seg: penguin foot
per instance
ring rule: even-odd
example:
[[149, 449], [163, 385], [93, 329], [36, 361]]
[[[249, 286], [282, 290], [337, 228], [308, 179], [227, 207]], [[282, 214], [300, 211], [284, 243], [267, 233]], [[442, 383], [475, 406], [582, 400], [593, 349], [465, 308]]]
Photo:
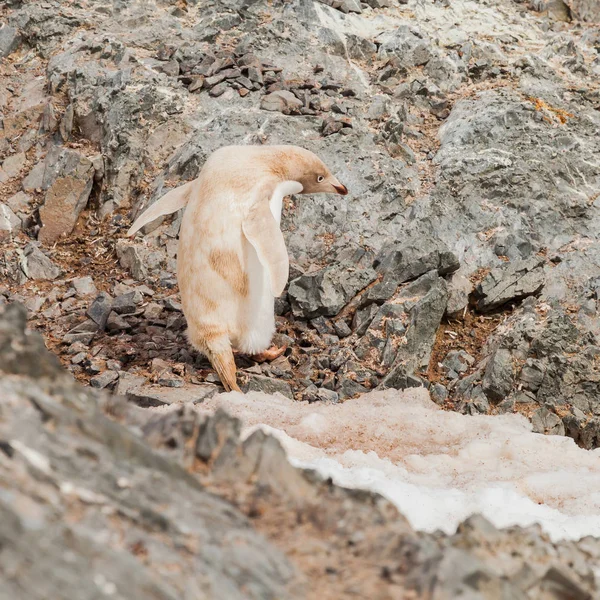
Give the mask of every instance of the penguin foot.
[[236, 366], [233, 354], [229, 340], [226, 336], [220, 336], [210, 340], [203, 340], [203, 345], [202, 349], [208, 358], [211, 365], [219, 377], [226, 391], [241, 391], [237, 383], [236, 372]]
[[287, 346], [285, 345], [280, 347], [273, 346], [263, 352], [256, 354], [250, 356], [250, 358], [256, 362], [270, 362], [283, 355], [287, 348]]

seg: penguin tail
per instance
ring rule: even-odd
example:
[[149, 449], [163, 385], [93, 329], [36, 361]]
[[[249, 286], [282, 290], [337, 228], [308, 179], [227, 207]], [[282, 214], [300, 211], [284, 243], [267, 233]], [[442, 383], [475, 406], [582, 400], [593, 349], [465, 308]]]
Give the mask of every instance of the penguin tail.
[[188, 337], [193, 345], [206, 355], [221, 381], [227, 392], [232, 391], [242, 392], [237, 383], [235, 360], [228, 335], [225, 333], [218, 335], [200, 336], [191, 325], [188, 331]]

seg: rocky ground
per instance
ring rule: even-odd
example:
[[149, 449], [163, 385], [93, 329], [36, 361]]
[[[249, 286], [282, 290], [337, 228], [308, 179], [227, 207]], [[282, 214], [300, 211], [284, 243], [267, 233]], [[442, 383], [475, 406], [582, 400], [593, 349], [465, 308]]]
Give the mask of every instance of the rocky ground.
[[[476, 516], [451, 536], [416, 533], [388, 502], [373, 494], [343, 490], [289, 466], [276, 440], [258, 433], [241, 443], [239, 423], [224, 414], [203, 418], [192, 407], [222, 390], [207, 362], [188, 347], [174, 273], [180, 215], [149, 225], [133, 241], [124, 235], [132, 219], [167, 190], [197, 176], [207, 154], [227, 143], [298, 143], [318, 153], [350, 191], [349, 197], [288, 198], [282, 223], [293, 267], [288, 290], [278, 304], [278, 342], [289, 344], [286, 354], [270, 364], [237, 357], [243, 389], [282, 393], [303, 402], [337, 402], [378, 387], [428, 386], [432, 398], [444, 408], [470, 414], [519, 412], [531, 418], [535, 431], [570, 436], [585, 449], [600, 447], [600, 353], [598, 307], [600, 283], [600, 39], [600, 12], [595, 0], [387, 0], [196, 1], [9, 0], [0, 6], [0, 323], [0, 487], [0, 589], [10, 598], [92, 598], [101, 594], [124, 598], [598, 598], [598, 540], [553, 544], [535, 528], [500, 531]], [[181, 407], [167, 414], [143, 409], [171, 404]], [[24, 333], [25, 315], [16, 303], [25, 304], [29, 326], [43, 335]], [[48, 348], [85, 388], [72, 383]]]
[[345, 490], [319, 478], [314, 472], [292, 468], [278, 441], [259, 430], [240, 440], [241, 423], [222, 411], [203, 416], [188, 403], [160, 415], [102, 391], [79, 385], [63, 370], [38, 333], [26, 331], [26, 309], [17, 304], [0, 305], [0, 591], [2, 598], [74, 600], [107, 597], [121, 599], [313, 599], [365, 598], [386, 600], [474, 598], [524, 600], [586, 600], [600, 597], [600, 540], [588, 537], [576, 542], [553, 543], [536, 527], [499, 530], [478, 515], [462, 523], [454, 535], [416, 533], [388, 500], [368, 492]]
[[133, 241], [123, 235], [134, 216], [168, 189], [196, 177], [207, 154], [226, 143], [299, 143], [317, 152], [351, 191], [349, 197], [290, 198], [282, 222], [293, 266], [287, 294], [277, 303], [279, 341], [290, 345], [285, 356], [267, 365], [238, 357], [244, 389], [274, 391], [306, 401], [339, 401], [377, 387], [428, 386], [435, 401], [446, 408], [468, 413], [519, 412], [531, 417], [536, 431], [570, 435], [585, 449], [600, 446], [598, 287], [600, 279], [600, 36], [598, 8], [594, 1], [436, 0], [352, 0], [272, 2], [76, 2], [11, 0], [0, 8], [0, 117], [0, 244], [0, 299], [25, 303], [32, 324], [78, 380], [121, 393], [143, 406], [201, 399], [220, 390], [209, 364], [187, 346], [175, 279], [176, 246], [180, 215], [147, 226]]

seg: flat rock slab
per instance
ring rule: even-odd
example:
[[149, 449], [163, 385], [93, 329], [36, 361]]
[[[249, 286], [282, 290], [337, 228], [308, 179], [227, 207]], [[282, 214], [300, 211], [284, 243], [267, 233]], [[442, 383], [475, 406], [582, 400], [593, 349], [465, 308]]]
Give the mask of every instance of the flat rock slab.
[[484, 312], [493, 310], [511, 301], [520, 300], [528, 296], [534, 295], [541, 291], [545, 283], [545, 277], [543, 269], [544, 260], [536, 257], [525, 260], [514, 261], [501, 268], [493, 269], [476, 288], [475, 293], [477, 300], [476, 305], [477, 309]]
[[153, 407], [173, 404], [192, 403], [197, 404], [212, 396], [218, 392], [218, 387], [210, 384], [200, 385], [187, 384], [182, 387], [176, 388], [157, 386], [159, 385], [145, 385], [128, 389], [125, 394], [127, 399], [142, 407]]

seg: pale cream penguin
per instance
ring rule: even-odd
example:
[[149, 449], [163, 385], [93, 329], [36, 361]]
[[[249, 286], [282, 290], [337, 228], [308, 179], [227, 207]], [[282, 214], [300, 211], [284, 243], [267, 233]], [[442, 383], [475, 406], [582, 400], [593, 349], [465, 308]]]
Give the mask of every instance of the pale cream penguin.
[[314, 153], [296, 146], [227, 146], [213, 153], [205, 163], [198, 178], [169, 192], [140, 216], [127, 233], [131, 236], [143, 226], [162, 215], [171, 213], [187, 205], [182, 221], [179, 240], [177, 274], [183, 309], [188, 325], [188, 336], [192, 345], [207, 356], [227, 390], [239, 390], [232, 347], [246, 354], [257, 354], [269, 348], [275, 330], [274, 299], [283, 292], [289, 273], [289, 261], [280, 223], [283, 198], [291, 194], [335, 193], [345, 195], [347, 190]]

